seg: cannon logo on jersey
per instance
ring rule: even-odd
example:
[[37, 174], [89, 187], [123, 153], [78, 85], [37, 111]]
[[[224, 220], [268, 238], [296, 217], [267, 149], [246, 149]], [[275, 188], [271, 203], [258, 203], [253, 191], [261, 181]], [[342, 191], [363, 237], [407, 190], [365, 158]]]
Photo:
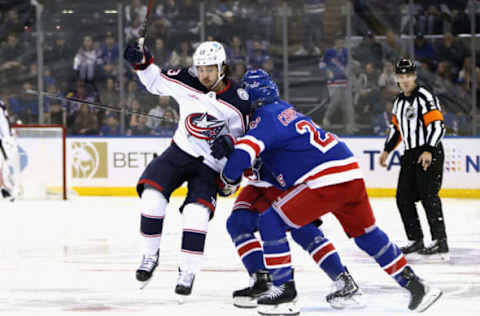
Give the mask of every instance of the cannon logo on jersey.
[[191, 113], [185, 121], [185, 125], [188, 132], [193, 136], [197, 138], [209, 141], [213, 141], [218, 135], [220, 135], [225, 126], [225, 121], [218, 120], [213, 116], [207, 113]]
[[85, 142], [73, 142], [71, 146], [71, 156], [72, 174], [73, 178], [105, 178], [108, 176], [107, 163], [107, 142]]

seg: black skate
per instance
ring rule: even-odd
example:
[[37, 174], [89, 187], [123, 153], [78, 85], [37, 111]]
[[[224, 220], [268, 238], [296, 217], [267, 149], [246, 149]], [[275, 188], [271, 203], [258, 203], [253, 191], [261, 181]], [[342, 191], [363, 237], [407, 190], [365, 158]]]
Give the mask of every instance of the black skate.
[[412, 241], [409, 241], [409, 244], [406, 246], [400, 248], [400, 249], [404, 255], [406, 255], [412, 253], [418, 252], [423, 249], [424, 249], [424, 244], [423, 240], [416, 240]]
[[434, 303], [440, 298], [443, 293], [440, 289], [429, 287], [416, 275], [414, 273], [408, 265], [401, 273], [408, 281], [405, 288], [410, 292], [411, 296], [408, 308], [413, 311], [422, 312], [426, 310]]
[[140, 287], [140, 289], [142, 289], [146, 287], [150, 281], [153, 274], [158, 264], [159, 253], [158, 249], [155, 255], [144, 255], [140, 266], [136, 271], [136, 279], [142, 283]]
[[332, 307], [336, 309], [353, 308], [357, 308], [364, 307], [360, 300], [361, 292], [358, 286], [347, 270], [338, 276], [333, 285], [334, 287], [334, 291], [326, 296], [326, 300]]
[[179, 267], [178, 272], [179, 270], [179, 275], [177, 280], [177, 284], [175, 288], [175, 292], [176, 294], [185, 296], [190, 295], [192, 290], [193, 284], [195, 278], [195, 274], [191, 272], [187, 271], [182, 271]]
[[261, 296], [258, 300], [258, 307], [257, 312], [261, 315], [298, 315], [300, 312], [300, 308], [296, 304], [297, 292], [295, 286], [295, 282], [291, 280], [279, 286], [272, 286], [266, 294]]
[[449, 250], [448, 246], [447, 241], [446, 239], [438, 239], [433, 241], [433, 243], [429, 246], [419, 251], [419, 254], [424, 255], [437, 257], [442, 260], [449, 260]]
[[253, 284], [249, 287], [239, 290], [233, 292], [233, 305], [240, 308], [252, 308], [257, 307], [257, 298], [265, 293], [270, 289], [271, 285], [271, 279], [268, 271], [264, 270], [259, 270], [252, 275], [252, 282]]

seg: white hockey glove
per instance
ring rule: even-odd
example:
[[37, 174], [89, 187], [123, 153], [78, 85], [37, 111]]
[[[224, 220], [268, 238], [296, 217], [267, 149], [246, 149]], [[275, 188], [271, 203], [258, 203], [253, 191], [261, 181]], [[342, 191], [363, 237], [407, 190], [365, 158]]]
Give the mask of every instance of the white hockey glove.
[[224, 176], [223, 171], [222, 171], [220, 175], [219, 192], [220, 196], [225, 197], [229, 196], [235, 193], [239, 188], [242, 177], [236, 180], [231, 180]]

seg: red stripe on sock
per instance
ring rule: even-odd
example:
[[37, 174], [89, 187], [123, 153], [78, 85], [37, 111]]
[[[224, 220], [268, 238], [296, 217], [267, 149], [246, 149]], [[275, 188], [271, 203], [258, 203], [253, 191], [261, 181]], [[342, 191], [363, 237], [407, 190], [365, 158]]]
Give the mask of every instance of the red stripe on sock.
[[291, 256], [289, 253], [288, 255], [275, 257], [265, 257], [265, 262], [268, 267], [276, 268], [273, 266], [278, 265], [282, 265], [291, 263]]
[[391, 266], [383, 270], [389, 274], [392, 275], [401, 270], [407, 265], [407, 262], [404, 256], [402, 255], [401, 259]]
[[312, 256], [315, 262], [318, 264], [326, 254], [330, 252], [335, 249], [332, 243], [329, 242], [328, 244], [312, 254]]
[[238, 249], [238, 253], [241, 258], [246, 252], [247, 252], [251, 250], [256, 248], [261, 249], [261, 246], [259, 242], [255, 240], [256, 241], [253, 241], [244, 245]]

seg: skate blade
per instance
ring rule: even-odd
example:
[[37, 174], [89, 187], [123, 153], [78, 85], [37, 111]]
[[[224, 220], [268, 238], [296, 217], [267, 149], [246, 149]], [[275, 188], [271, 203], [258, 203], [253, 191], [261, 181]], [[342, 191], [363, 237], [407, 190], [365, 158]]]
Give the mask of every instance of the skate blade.
[[285, 303], [277, 305], [266, 305], [258, 304], [257, 310], [257, 314], [270, 316], [271, 315], [279, 316], [288, 315], [296, 315], [300, 314], [300, 308], [297, 306], [296, 301], [292, 301], [294, 302]]
[[233, 304], [235, 307], [242, 308], [256, 308], [257, 306], [257, 298], [247, 297], [234, 297], [233, 300]]
[[430, 307], [442, 296], [443, 292], [439, 289], [434, 288], [430, 288], [426, 293], [424, 298], [415, 311], [420, 313], [425, 311]]
[[142, 290], [150, 283], [151, 279], [151, 277], [149, 280], [145, 281], [138, 281], [140, 284], [139, 289]]
[[366, 307], [366, 305], [364, 301], [363, 300], [362, 295], [361, 293], [357, 293], [352, 296], [348, 297], [340, 297], [332, 299], [328, 301], [332, 308], [337, 309], [361, 309]]
[[189, 295], [183, 295], [175, 293], [176, 300], [179, 305], [186, 304], [184, 303], [188, 302], [188, 299]]

